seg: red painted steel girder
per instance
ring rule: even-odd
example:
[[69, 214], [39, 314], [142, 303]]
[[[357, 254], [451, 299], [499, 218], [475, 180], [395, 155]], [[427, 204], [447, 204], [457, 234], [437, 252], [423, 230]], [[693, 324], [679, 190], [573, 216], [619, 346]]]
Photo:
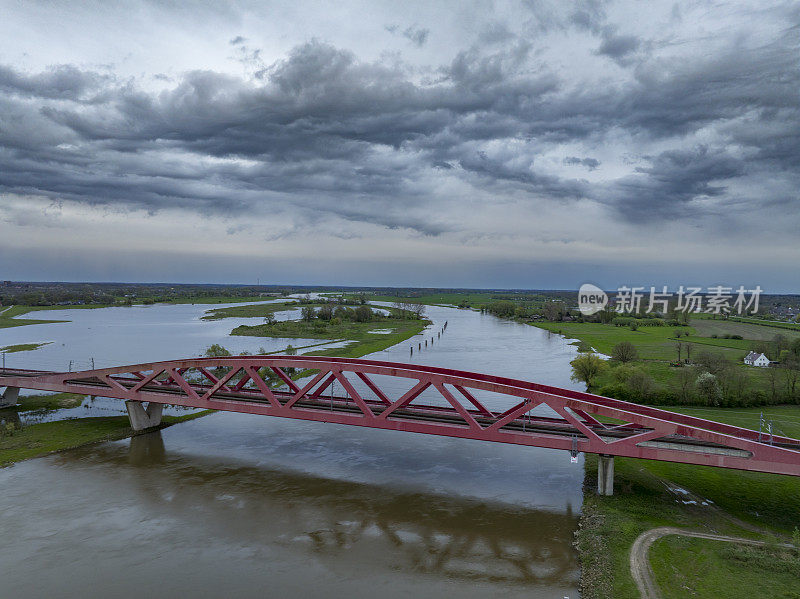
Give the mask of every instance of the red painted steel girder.
[[[304, 356], [240, 356], [223, 358], [196, 358], [66, 373], [17, 370], [0, 371], [0, 386], [78, 393], [138, 401], [259, 414], [549, 448], [767, 472], [800, 476], [800, 440], [760, 434], [756, 431], [595, 395], [504, 377], [436, 367], [371, 360]], [[411, 388], [400, 394], [392, 393], [385, 377], [412, 382]], [[309, 370], [308, 380], [293, 381], [286, 368]], [[479, 394], [490, 391], [504, 406], [488, 406]], [[268, 373], [282, 385], [277, 389], [263, 378]], [[428, 389], [435, 391], [436, 403], [421, 395]], [[333, 394], [333, 385], [343, 389], [343, 394]], [[539, 406], [551, 408], [545, 415]]]

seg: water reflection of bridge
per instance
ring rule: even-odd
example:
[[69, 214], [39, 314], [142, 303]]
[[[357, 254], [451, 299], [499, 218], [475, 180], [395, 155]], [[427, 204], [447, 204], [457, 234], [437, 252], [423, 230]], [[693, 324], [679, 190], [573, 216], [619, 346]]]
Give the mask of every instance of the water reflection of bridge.
[[159, 432], [132, 437], [129, 448], [120, 443], [97, 447], [90, 451], [58, 455], [57, 460], [103, 463], [119, 469], [136, 468], [138, 500], [157, 508], [158, 515], [203, 523], [209, 534], [242, 542], [280, 546], [287, 550], [306, 553], [334, 568], [342, 559], [373, 571], [381, 568], [448, 579], [493, 581], [506, 584], [574, 586], [579, 575], [571, 543], [577, 516], [568, 511], [565, 515], [509, 505], [417, 492], [245, 466], [231, 466], [230, 462], [217, 462], [201, 457], [166, 452]]

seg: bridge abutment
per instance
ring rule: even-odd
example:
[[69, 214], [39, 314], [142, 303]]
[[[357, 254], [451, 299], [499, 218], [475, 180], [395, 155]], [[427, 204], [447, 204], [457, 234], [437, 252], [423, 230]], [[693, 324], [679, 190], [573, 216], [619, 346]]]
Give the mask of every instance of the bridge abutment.
[[130, 400], [125, 402], [131, 424], [131, 428], [135, 431], [139, 431], [155, 427], [160, 425], [162, 420], [163, 404], [149, 402], [145, 408], [144, 402]]
[[598, 495], [613, 496], [614, 472], [614, 456], [600, 454], [598, 457]]
[[6, 387], [5, 391], [0, 395], [0, 408], [4, 408], [13, 406], [17, 404], [20, 389], [17, 387]]

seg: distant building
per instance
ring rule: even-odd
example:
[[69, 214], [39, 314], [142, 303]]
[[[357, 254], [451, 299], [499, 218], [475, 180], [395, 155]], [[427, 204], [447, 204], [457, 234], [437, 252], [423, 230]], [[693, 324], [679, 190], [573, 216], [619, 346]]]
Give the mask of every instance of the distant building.
[[752, 352], [751, 350], [744, 359], [745, 364], [750, 366], [761, 367], [766, 367], [770, 365], [770, 360], [762, 353]]

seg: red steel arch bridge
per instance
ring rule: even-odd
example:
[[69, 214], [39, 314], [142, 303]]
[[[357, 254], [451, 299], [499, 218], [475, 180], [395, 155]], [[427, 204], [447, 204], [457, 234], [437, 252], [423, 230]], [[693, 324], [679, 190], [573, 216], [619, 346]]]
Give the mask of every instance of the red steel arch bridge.
[[599, 454], [598, 492], [611, 495], [613, 488], [613, 455], [800, 476], [800, 441], [596, 395], [510, 378], [429, 366], [361, 359], [303, 356], [242, 356], [185, 359], [73, 372], [0, 369], [0, 387], [6, 387], [0, 407], [16, 404], [19, 388], [118, 398], [125, 401], [134, 431], [159, 426], [163, 404], [239, 412], [530, 446]]

